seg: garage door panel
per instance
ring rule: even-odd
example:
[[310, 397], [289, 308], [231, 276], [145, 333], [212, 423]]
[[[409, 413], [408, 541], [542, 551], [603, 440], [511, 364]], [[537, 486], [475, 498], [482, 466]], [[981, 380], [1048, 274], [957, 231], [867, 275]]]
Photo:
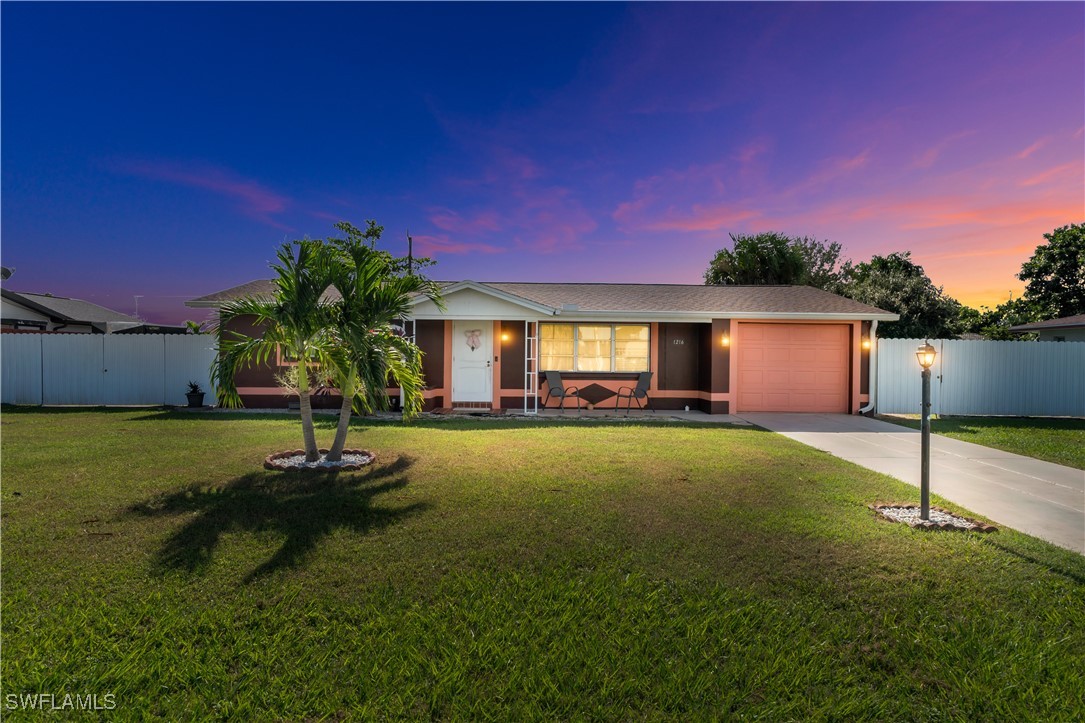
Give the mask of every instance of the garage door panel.
[[766, 370], [763, 375], [764, 385], [769, 389], [789, 385], [789, 375], [787, 371], [771, 370]]
[[740, 349], [740, 363], [762, 363], [765, 359], [765, 349], [761, 347], [753, 347], [755, 348]]
[[786, 365], [791, 362], [793, 350], [783, 346], [778, 347], [769, 347], [764, 350], [763, 357], [768, 363], [775, 364], [781, 364]]
[[815, 388], [819, 382], [817, 373], [813, 371], [794, 371], [789, 376], [787, 386], [797, 388], [796, 393], [800, 393], [807, 388]]
[[850, 331], [847, 325], [741, 323], [737, 324], [738, 378], [737, 409], [746, 411], [848, 412], [850, 352]]

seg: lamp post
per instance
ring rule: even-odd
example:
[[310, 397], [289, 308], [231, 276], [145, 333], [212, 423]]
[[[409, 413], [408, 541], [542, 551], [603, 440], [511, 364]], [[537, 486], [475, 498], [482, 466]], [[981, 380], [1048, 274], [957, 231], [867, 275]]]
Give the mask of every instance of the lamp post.
[[929, 521], [930, 454], [930, 421], [931, 373], [930, 369], [934, 362], [937, 354], [936, 349], [927, 341], [917, 349], [916, 356], [922, 368], [921, 444], [921, 520]]

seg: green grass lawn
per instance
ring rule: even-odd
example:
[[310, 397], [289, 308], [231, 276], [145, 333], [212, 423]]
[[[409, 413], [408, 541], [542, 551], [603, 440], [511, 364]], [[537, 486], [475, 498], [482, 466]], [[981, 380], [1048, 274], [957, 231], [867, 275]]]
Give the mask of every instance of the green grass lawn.
[[[916, 489], [759, 429], [668, 423], [489, 420], [358, 424], [349, 443], [376, 452], [378, 462], [363, 473], [305, 476], [262, 471], [264, 455], [300, 444], [297, 419], [262, 415], [195, 415], [157, 411], [55, 412], [5, 410], [2, 416], [2, 693], [114, 694], [113, 719], [231, 720], [484, 719], [519, 720], [1075, 720], [1085, 715], [1085, 558], [1007, 529], [991, 535], [917, 531], [876, 519], [868, 503], [917, 498]], [[5, 709], [6, 721], [42, 716]], [[330, 421], [319, 436], [331, 440]]]
[[[1085, 470], [1085, 419], [1020, 418], [1004, 417], [940, 417], [931, 420], [931, 432], [957, 439]], [[919, 429], [921, 422], [917, 419], [895, 416], [880, 417], [892, 422]]]

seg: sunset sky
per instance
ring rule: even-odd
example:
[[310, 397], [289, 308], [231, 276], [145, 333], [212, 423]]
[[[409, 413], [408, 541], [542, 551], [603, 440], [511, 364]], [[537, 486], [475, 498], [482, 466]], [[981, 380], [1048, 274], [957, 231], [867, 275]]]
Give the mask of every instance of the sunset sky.
[[386, 227], [384, 246], [404, 254], [407, 228], [439, 279], [700, 283], [705, 266], [729, 234], [772, 230], [836, 241], [853, 260], [906, 249], [949, 294], [970, 305], [995, 305], [1023, 288], [1015, 276], [1047, 231], [1085, 218], [1085, 3], [612, 4], [2, 4], [2, 264], [17, 267], [8, 288], [83, 298], [126, 312], [159, 322], [205, 317], [183, 301], [270, 274], [266, 265], [283, 240], [329, 235], [334, 221], [375, 219]]

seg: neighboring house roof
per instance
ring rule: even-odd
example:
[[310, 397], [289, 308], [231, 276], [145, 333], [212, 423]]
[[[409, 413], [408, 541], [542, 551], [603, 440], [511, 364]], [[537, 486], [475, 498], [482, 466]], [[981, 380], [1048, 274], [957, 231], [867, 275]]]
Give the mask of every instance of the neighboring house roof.
[[4, 298], [44, 314], [58, 322], [77, 323], [110, 322], [132, 322], [138, 324], [144, 323], [139, 319], [86, 301], [72, 298], [25, 292], [17, 292], [6, 289], [0, 289]]
[[1013, 326], [1008, 329], [1012, 332], [1023, 333], [1036, 332], [1046, 330], [1078, 328], [1085, 328], [1085, 314], [1077, 315]]
[[[502, 298], [516, 300], [541, 312], [556, 315], [563, 313], [594, 314], [616, 313], [734, 315], [800, 315], [879, 319], [889, 321], [899, 318], [896, 314], [812, 287], [802, 286], [718, 286], [663, 284], [583, 283], [459, 282], [439, 282], [446, 293], [453, 294], [462, 289], [470, 288]], [[274, 284], [269, 280], [258, 280], [191, 300], [185, 304], [194, 307], [217, 307], [229, 300], [248, 295], [272, 294]], [[338, 296], [331, 288], [329, 297]], [[423, 302], [426, 297], [418, 296], [418, 302]]]
[[151, 325], [138, 318], [89, 302], [78, 299], [26, 292], [17, 292], [1, 287], [0, 292], [3, 298], [46, 316], [54, 323], [89, 325], [104, 333], [127, 332], [184, 333], [185, 327], [162, 325]]

